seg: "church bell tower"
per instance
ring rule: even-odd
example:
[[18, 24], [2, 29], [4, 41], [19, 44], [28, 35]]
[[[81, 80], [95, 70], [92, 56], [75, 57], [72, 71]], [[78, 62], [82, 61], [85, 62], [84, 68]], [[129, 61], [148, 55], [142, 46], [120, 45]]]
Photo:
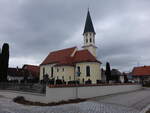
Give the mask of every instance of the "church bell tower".
[[96, 49], [97, 47], [95, 45], [95, 35], [96, 35], [93, 25], [89, 10], [88, 10], [86, 19], [85, 26], [83, 34], [84, 38], [84, 46], [82, 48], [89, 50], [89, 53], [90, 51], [92, 55], [96, 57]]

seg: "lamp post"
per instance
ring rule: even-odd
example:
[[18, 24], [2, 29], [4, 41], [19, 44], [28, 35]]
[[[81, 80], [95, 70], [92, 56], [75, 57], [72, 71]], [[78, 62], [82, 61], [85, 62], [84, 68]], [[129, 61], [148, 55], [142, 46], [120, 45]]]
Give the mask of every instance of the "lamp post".
[[78, 97], [78, 90], [77, 77], [81, 76], [79, 75], [82, 73], [78, 71], [76, 72], [75, 73], [75, 78], [74, 76], [75, 84], [75, 91], [76, 95], [75, 95], [77, 99]]

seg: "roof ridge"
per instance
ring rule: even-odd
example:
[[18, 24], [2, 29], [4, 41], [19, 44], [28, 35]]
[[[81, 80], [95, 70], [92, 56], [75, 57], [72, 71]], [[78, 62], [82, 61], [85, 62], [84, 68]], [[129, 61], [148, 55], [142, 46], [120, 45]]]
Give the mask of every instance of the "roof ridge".
[[77, 50], [77, 52], [80, 51], [89, 51], [87, 49], [83, 49], [81, 50]]
[[143, 65], [145, 66], [138, 66], [133, 68], [141, 68], [146, 67], [150, 67], [150, 66], [149, 66]]
[[78, 47], [74, 46], [73, 47], [61, 49], [50, 52], [51, 53], [57, 52], [70, 49], [76, 48]]
[[24, 64], [24, 66], [31, 66], [40, 67], [38, 65], [34, 65], [28, 64]]

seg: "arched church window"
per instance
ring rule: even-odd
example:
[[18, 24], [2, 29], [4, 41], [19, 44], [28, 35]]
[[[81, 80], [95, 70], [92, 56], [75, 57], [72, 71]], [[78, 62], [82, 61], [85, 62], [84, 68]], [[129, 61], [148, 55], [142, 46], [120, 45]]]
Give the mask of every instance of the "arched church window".
[[78, 66], [77, 69], [77, 76], [80, 76], [80, 66]]
[[90, 76], [90, 66], [86, 66], [86, 76]]

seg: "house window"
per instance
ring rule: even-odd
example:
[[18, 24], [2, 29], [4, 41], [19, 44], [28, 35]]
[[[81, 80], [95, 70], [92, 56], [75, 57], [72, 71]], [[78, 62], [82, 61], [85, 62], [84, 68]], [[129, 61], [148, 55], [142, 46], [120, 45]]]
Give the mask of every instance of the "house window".
[[45, 74], [45, 68], [43, 68], [43, 77]]
[[80, 70], [80, 66], [78, 66], [77, 69], [77, 76], [80, 76], [80, 72], [81, 74]]
[[57, 72], [59, 72], [59, 68], [57, 68]]
[[90, 66], [86, 66], [86, 76], [90, 76]]
[[69, 76], [69, 80], [71, 80], [71, 76]]
[[62, 80], [64, 80], [64, 76], [62, 76]]
[[86, 39], [86, 43], [88, 43], [88, 39]]
[[82, 80], [83, 84], [84, 82], [84, 77]]
[[90, 42], [92, 42], [92, 39], [90, 37]]
[[64, 72], [64, 68], [62, 68], [63, 73]]
[[51, 77], [53, 77], [53, 71], [54, 71], [52, 66], [51, 69]]

